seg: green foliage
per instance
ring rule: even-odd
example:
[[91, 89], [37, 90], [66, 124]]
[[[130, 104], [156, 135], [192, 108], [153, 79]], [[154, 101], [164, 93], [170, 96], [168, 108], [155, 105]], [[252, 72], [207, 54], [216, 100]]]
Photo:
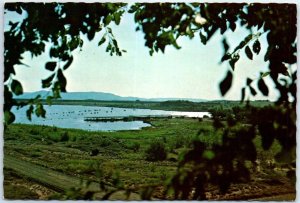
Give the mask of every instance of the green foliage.
[[163, 142], [159, 141], [155, 140], [157, 141], [153, 141], [148, 148], [147, 148], [145, 152], [145, 156], [146, 160], [151, 161], [161, 161], [166, 159], [167, 157], [167, 152], [165, 144]]
[[222, 82], [220, 84], [220, 90], [223, 97], [226, 93], [227, 93], [230, 88], [232, 84], [232, 81], [233, 77], [231, 71], [228, 71], [226, 76]]
[[[81, 38], [80, 32], [87, 36], [89, 40], [93, 39], [96, 33], [105, 28], [106, 32], [105, 36], [109, 38], [107, 50], [111, 55], [115, 54], [121, 56], [122, 54], [115, 39], [111, 29], [108, 27], [111, 22], [120, 23], [125, 4], [120, 3], [118, 4], [109, 3], [103, 4], [99, 3], [95, 4], [76, 3], [6, 3], [4, 8], [6, 12], [16, 11], [19, 14], [26, 13], [26, 18], [13, 23], [9, 21], [10, 29], [4, 33], [5, 37], [4, 50], [4, 63], [5, 67], [4, 72], [4, 81], [10, 88], [14, 94], [19, 95], [23, 93], [22, 85], [19, 81], [11, 79], [15, 73], [15, 65], [24, 65], [22, 62], [22, 54], [28, 51], [34, 56], [38, 56], [45, 52], [45, 44], [50, 42], [51, 46], [49, 54], [52, 59], [45, 64], [45, 69], [51, 72], [50, 76], [42, 80], [42, 87], [52, 89], [53, 96], [48, 99], [56, 98], [60, 98], [60, 91], [65, 92], [67, 81], [63, 73], [64, 70], [71, 66], [73, 59], [72, 52], [78, 48], [83, 47], [83, 41]], [[12, 104], [20, 106], [11, 96], [5, 96], [5, 111], [10, 111]], [[35, 99], [28, 103], [34, 105], [39, 104], [39, 100]], [[11, 116], [5, 120], [7, 124], [13, 122]], [[39, 110], [34, 112], [39, 116], [44, 114]], [[31, 114], [35, 111], [27, 111], [28, 118], [32, 118], [28, 114]], [[14, 42], [20, 42], [18, 45]], [[40, 106], [36, 108], [42, 109]], [[75, 20], [74, 16], [77, 16]]]
[[16, 80], [12, 80], [11, 85], [12, 92], [16, 95], [20, 95], [23, 94], [23, 90], [22, 86], [20, 82]]
[[61, 135], [60, 141], [63, 142], [69, 141], [69, 139], [70, 139], [67, 131], [65, 132]]

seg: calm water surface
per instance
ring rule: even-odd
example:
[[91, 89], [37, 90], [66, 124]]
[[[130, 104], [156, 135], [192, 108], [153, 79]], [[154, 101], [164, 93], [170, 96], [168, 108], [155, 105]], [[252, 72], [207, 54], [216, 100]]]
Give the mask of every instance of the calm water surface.
[[26, 116], [26, 111], [28, 107], [21, 108], [19, 109], [13, 108], [13, 113], [15, 113], [16, 117], [15, 123], [32, 124], [41, 125], [54, 126], [62, 128], [70, 128], [87, 130], [94, 131], [108, 131], [131, 130], [136, 130], [147, 127], [151, 125], [142, 121], [133, 121], [127, 122], [123, 121], [109, 122], [90, 122], [84, 121], [84, 117], [108, 117], [123, 116], [121, 117], [130, 116], [137, 116], [160, 115], [171, 115], [193, 117], [202, 117], [205, 115], [210, 116], [210, 113], [206, 112], [189, 112], [167, 111], [160, 110], [140, 109], [121, 108], [109, 107], [82, 106], [76, 105], [55, 105], [49, 106], [45, 105], [44, 107], [46, 111], [46, 118], [42, 118], [32, 115], [32, 121], [29, 121]]

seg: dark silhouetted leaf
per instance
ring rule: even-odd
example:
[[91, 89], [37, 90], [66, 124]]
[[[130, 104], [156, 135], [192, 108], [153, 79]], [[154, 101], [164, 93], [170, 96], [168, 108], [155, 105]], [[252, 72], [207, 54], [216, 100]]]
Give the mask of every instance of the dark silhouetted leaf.
[[45, 66], [46, 69], [50, 71], [54, 71], [56, 67], [57, 62], [47, 62]]
[[221, 93], [222, 97], [223, 96], [227, 93], [230, 88], [232, 84], [233, 75], [232, 75], [231, 71], [228, 71], [226, 76], [222, 82], [221, 82], [219, 86]]
[[221, 63], [222, 62], [226, 60], [229, 60], [230, 58], [230, 54], [227, 53], [225, 54], [224, 55], [221, 59]]
[[256, 90], [252, 87], [250, 86], [249, 86], [251, 94], [254, 96], [257, 94]]
[[42, 88], [46, 88], [50, 87], [54, 78], [55, 74], [54, 72], [52, 75], [51, 75], [46, 79], [42, 80]]
[[100, 41], [99, 40], [98, 46], [102, 45], [106, 40], [105, 36], [103, 36]]
[[39, 104], [36, 105], [35, 113], [37, 117], [41, 117], [45, 118], [46, 111], [44, 110], [43, 105], [39, 103]]
[[249, 78], [247, 78], [246, 83], [248, 87], [252, 82], [253, 80]]
[[31, 122], [31, 116], [33, 112], [34, 108], [33, 105], [30, 105], [26, 112], [26, 115], [29, 121], [30, 120]]
[[4, 114], [4, 119], [6, 124], [10, 124], [14, 122], [15, 118], [15, 116], [12, 112], [8, 111], [5, 111]]
[[95, 32], [93, 31], [91, 31], [87, 33], [87, 36], [89, 41], [93, 40], [95, 36]]
[[244, 86], [241, 90], [241, 101], [244, 101], [245, 99], [245, 88]]
[[264, 96], [268, 96], [269, 92], [268, 88], [265, 83], [263, 79], [261, 79], [263, 78], [259, 79], [258, 83], [258, 87], [260, 91], [261, 91]]
[[233, 71], [235, 68], [235, 64], [239, 59], [240, 55], [239, 57], [239, 54], [234, 54], [230, 60], [229, 63]]
[[23, 90], [22, 86], [20, 82], [16, 80], [12, 80], [11, 84], [11, 88], [12, 92], [16, 95], [20, 95], [23, 94]]
[[62, 92], [66, 92], [66, 87], [67, 81], [64, 75], [63, 74], [62, 70], [60, 69], [59, 68], [57, 75], [59, 86], [60, 84], [60, 89]]
[[234, 32], [236, 28], [236, 26], [235, 22], [230, 22], [230, 29]]
[[243, 48], [253, 37], [253, 34], [248, 34], [250, 35], [246, 36], [244, 40], [240, 42], [240, 44], [234, 49], [233, 53], [234, 53], [238, 50]]
[[63, 67], [64, 70], [68, 69], [72, 63], [73, 61], [73, 56], [71, 56], [67, 62]]
[[251, 60], [253, 60], [253, 55], [251, 50], [248, 45], [247, 47], [246, 45], [245, 50], [246, 56]]
[[261, 49], [260, 42], [257, 40], [256, 40], [253, 45], [253, 50], [256, 54], [260, 54], [259, 53]]
[[201, 42], [205, 45], [206, 45], [207, 41], [207, 39], [200, 31], [199, 33]]
[[225, 53], [229, 50], [229, 46], [225, 37], [222, 41], [223, 47]]

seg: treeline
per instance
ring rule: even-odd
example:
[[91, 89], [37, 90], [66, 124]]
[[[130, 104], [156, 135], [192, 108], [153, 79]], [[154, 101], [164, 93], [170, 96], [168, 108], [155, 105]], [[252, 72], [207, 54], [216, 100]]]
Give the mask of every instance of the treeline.
[[[179, 111], [202, 112], [217, 112], [222, 117], [230, 111], [235, 107], [243, 108], [246, 104], [239, 101], [232, 101], [220, 100], [204, 102], [193, 102], [185, 100], [165, 101], [161, 102], [145, 101], [135, 100], [137, 101], [108, 101], [86, 100], [53, 100], [50, 105], [78, 105], [106, 107], [127, 108], [147, 109], [160, 110]], [[273, 103], [265, 100], [259, 101], [252, 101], [248, 104], [258, 107], [267, 106]], [[49, 104], [46, 100], [42, 100], [43, 105]], [[20, 102], [24, 102], [26, 100], [17, 100]]]

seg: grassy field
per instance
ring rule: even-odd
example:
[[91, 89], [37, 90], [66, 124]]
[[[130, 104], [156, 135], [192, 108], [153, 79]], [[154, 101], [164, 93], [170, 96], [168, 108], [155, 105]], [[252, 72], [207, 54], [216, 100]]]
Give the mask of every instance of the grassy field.
[[[191, 147], [194, 139], [199, 139], [208, 144], [220, 142], [222, 131], [215, 131], [212, 125], [212, 121], [208, 119], [200, 121], [198, 119], [186, 118], [178, 118], [174, 119], [151, 119], [152, 127], [148, 127], [138, 131], [98, 132], [92, 132], [80, 130], [68, 129], [62, 129], [54, 127], [15, 124], [8, 126], [4, 135], [4, 156], [7, 157], [4, 163], [5, 178], [4, 183], [5, 198], [18, 199], [24, 196], [29, 198], [36, 199], [38, 194], [23, 188], [37, 181], [47, 188], [47, 195], [42, 196], [45, 199], [50, 198], [63, 199], [62, 191], [55, 188], [53, 182], [51, 187], [51, 180], [46, 180], [47, 176], [44, 176], [42, 171], [49, 173], [57, 174], [57, 176], [66, 176], [61, 179], [70, 181], [71, 187], [77, 184], [71, 183], [80, 180], [96, 182], [102, 182], [109, 187], [116, 185], [116, 180], [125, 187], [140, 188], [137, 186], [142, 186], [154, 184], [161, 184], [175, 173], [178, 161], [183, 153]], [[268, 162], [274, 154], [280, 150], [279, 145], [275, 143], [267, 153], [261, 150], [259, 137], [256, 137], [255, 143], [258, 147], [262, 166], [267, 166]], [[166, 153], [166, 159], [159, 161], [155, 161], [155, 152], [151, 154], [151, 146], [162, 146]], [[15, 159], [19, 160], [29, 172], [30, 177], [30, 171], [37, 171], [35, 178], [23, 176], [27, 171], [10, 170], [17, 161]], [[206, 131], [205, 135], [197, 136], [199, 130]], [[15, 184], [16, 181], [26, 182], [23, 184]], [[10, 167], [6, 167], [6, 163], [10, 163]]]

